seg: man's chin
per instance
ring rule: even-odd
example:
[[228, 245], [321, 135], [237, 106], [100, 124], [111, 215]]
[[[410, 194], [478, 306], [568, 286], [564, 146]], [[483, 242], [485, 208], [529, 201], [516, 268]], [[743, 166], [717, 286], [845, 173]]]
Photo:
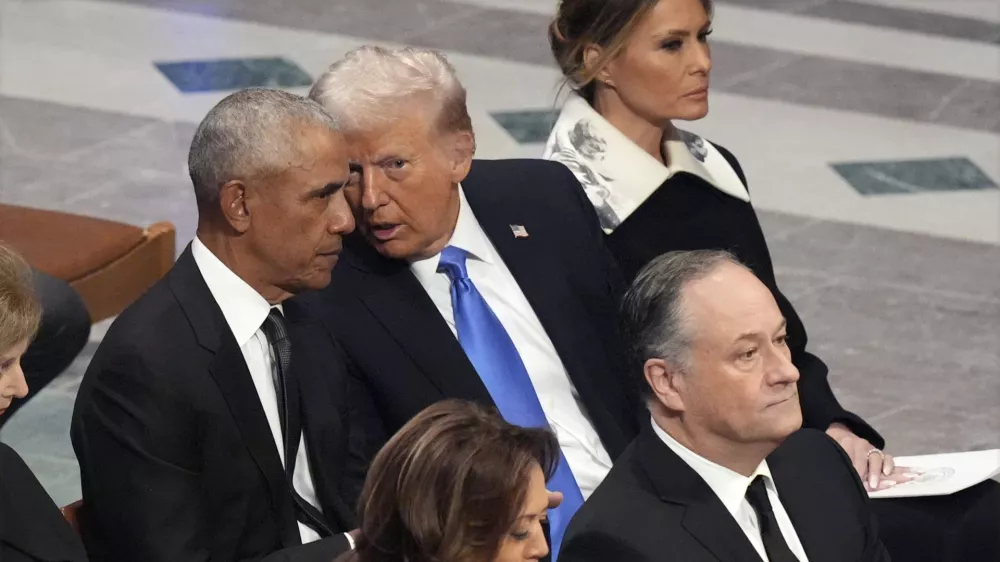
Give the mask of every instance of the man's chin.
[[404, 242], [394, 238], [389, 240], [384, 241], [380, 240], [370, 235], [366, 237], [369, 244], [382, 256], [390, 259], [405, 260], [409, 258], [412, 253]]
[[769, 431], [778, 442], [782, 441], [797, 430], [801, 429], [803, 421], [800, 405], [796, 396], [786, 401], [771, 406], [767, 408]]
[[789, 412], [788, 415], [783, 416], [776, 428], [776, 430], [781, 436], [782, 440], [802, 428], [803, 420], [800, 409], [798, 408], [796, 403], [796, 412]]

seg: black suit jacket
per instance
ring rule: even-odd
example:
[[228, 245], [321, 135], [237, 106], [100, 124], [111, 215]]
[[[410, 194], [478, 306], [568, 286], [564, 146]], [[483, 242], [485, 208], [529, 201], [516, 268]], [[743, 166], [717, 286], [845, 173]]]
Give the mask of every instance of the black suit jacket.
[[80, 539], [62, 516], [58, 509], [22, 459], [7, 445], [0, 443], [0, 559], [4, 562], [86, 562], [87, 557]]
[[[828, 367], [821, 359], [807, 351], [807, 332], [795, 309], [778, 287], [769, 249], [752, 204], [727, 195], [696, 176], [682, 173], [671, 176], [607, 238], [608, 245], [628, 280], [633, 279], [640, 269], [656, 257], [667, 252], [679, 250], [719, 249], [730, 251], [749, 267], [772, 292], [782, 313], [788, 322], [788, 333], [793, 362], [800, 372], [799, 390], [805, 427], [824, 430], [832, 423], [839, 421], [880, 449], [884, 444], [884, 439], [858, 416], [842, 407], [832, 392], [828, 378]], [[724, 148], [716, 145], [746, 187], [746, 178], [736, 158]]]
[[[537, 160], [475, 161], [462, 186], [470, 207], [534, 310], [565, 367], [606, 450], [615, 459], [638, 431], [634, 404], [626, 396], [622, 350], [618, 332], [618, 302], [624, 288], [615, 263], [604, 246], [596, 215], [572, 174], [563, 165]], [[445, 398], [462, 398], [493, 406], [490, 395], [452, 332], [406, 262], [386, 259], [357, 238], [351, 239], [329, 287], [317, 296], [316, 304], [348, 355], [359, 398], [354, 407], [364, 413], [354, 427], [366, 426], [365, 431], [352, 431], [355, 453], [369, 460], [388, 437], [422, 409]], [[510, 225], [523, 225], [529, 237], [515, 238]], [[357, 474], [354, 480], [359, 489], [364, 474]]]
[[[573, 518], [563, 543], [559, 562], [604, 562], [615, 560], [634, 562], [760, 562], [760, 557], [726, 507], [700, 476], [662, 442], [650, 426], [631, 444], [605, 480]], [[888, 562], [889, 558], [879, 538], [875, 519], [871, 512], [868, 497], [845, 452], [831, 439], [819, 431], [806, 429], [793, 434], [767, 460], [783, 505], [811, 562]]]
[[119, 316], [100, 345], [84, 377], [73, 413], [71, 436], [80, 463], [84, 504], [80, 525], [88, 551], [94, 560], [133, 562], [257, 561], [283, 549], [293, 549], [275, 554], [273, 560], [328, 560], [348, 546], [341, 532], [352, 526], [352, 512], [338, 488], [347, 449], [347, 381], [338, 349], [322, 327], [312, 324], [304, 309], [292, 299], [284, 304], [300, 398], [289, 392], [289, 410], [300, 409], [317, 496], [333, 537], [302, 547], [280, 458], [245, 360], [220, 309], [209, 290], [188, 247], [165, 278]]

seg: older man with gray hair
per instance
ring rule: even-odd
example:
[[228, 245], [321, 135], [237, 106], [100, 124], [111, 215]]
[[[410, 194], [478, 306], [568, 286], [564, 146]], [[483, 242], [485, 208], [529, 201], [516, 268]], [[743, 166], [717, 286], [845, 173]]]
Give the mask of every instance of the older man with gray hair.
[[[636, 433], [635, 410], [620, 381], [622, 353], [616, 327], [616, 304], [623, 287], [615, 265], [605, 249], [596, 215], [572, 173], [560, 164], [538, 160], [474, 161], [475, 138], [466, 104], [466, 93], [453, 68], [441, 54], [428, 50], [361, 47], [334, 64], [316, 83], [310, 94], [343, 123], [360, 179], [344, 191], [358, 222], [358, 236], [349, 240], [343, 261], [316, 305], [346, 350], [355, 377], [370, 399], [354, 403], [356, 412], [365, 412], [366, 431], [357, 433], [357, 450], [370, 456], [411, 417], [442, 398], [459, 398], [497, 407], [508, 421], [524, 426], [551, 426], [558, 438], [564, 458], [548, 486], [564, 495], [563, 505], [549, 512], [554, 553], [569, 517], [608, 472], [613, 460]], [[543, 533], [537, 520], [529, 532]]]
[[326, 287], [342, 246], [342, 236], [352, 231], [355, 223], [343, 193], [350, 179], [346, 142], [337, 121], [311, 100], [277, 90], [253, 89], [230, 94], [211, 110], [199, 126], [190, 147], [189, 166], [198, 206], [197, 235], [165, 278], [119, 316], [96, 352], [81, 385], [72, 421], [72, 441], [80, 463], [84, 504], [80, 522], [87, 549], [93, 560], [161, 562], [292, 560], [327, 562], [349, 546], [353, 511], [339, 491], [339, 475], [346, 471], [347, 380], [341, 356], [332, 339], [310, 319], [309, 311], [290, 297], [301, 291]]
[[816, 430], [800, 430], [802, 418], [797, 389], [798, 374], [786, 340], [786, 323], [769, 289], [730, 254], [719, 251], [670, 252], [654, 260], [641, 271], [623, 300], [625, 338], [631, 343], [632, 373], [648, 404], [651, 418], [595, 493], [574, 518], [563, 545], [562, 562], [646, 561], [727, 562], [888, 561], [865, 489], [845, 452], [830, 438]]

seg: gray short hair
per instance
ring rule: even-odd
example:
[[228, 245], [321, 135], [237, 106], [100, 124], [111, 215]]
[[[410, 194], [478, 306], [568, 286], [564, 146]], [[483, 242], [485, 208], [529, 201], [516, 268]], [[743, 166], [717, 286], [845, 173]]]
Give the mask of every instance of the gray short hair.
[[195, 132], [190, 148], [188, 160], [189, 171], [199, 206], [217, 201], [220, 187], [227, 182], [238, 179], [247, 180], [283, 170], [288, 166], [289, 158], [298, 152], [295, 131], [305, 126], [325, 127], [336, 132], [340, 131], [339, 123], [315, 101], [290, 93], [274, 89], [252, 88], [236, 92], [226, 97], [210, 110]]
[[639, 379], [635, 382], [640, 395], [648, 397], [650, 390], [645, 380], [642, 366], [651, 358], [662, 358], [671, 364], [684, 369], [689, 366], [689, 352], [692, 341], [683, 304], [683, 289], [687, 284], [705, 278], [721, 265], [728, 263], [746, 268], [740, 261], [729, 252], [717, 250], [671, 251], [654, 259], [641, 270], [624, 297], [622, 305], [623, 335], [627, 343], [631, 370]]
[[399, 105], [422, 96], [428, 104], [433, 102], [440, 130], [446, 132], [473, 131], [466, 104], [466, 91], [459, 80], [453, 67], [443, 54], [433, 50], [408, 47], [392, 49], [375, 46], [363, 46], [345, 54], [344, 58], [334, 63], [316, 82], [311, 89], [309, 97], [319, 102], [348, 128], [362, 129], [385, 122], [399, 116]]

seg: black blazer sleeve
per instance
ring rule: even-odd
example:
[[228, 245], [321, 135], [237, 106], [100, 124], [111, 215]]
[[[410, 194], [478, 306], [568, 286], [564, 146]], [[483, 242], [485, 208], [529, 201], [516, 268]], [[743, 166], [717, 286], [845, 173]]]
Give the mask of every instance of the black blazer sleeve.
[[858, 503], [864, 506], [866, 516], [860, 518], [866, 532], [865, 552], [858, 560], [862, 562], [891, 562], [891, 558], [880, 537], [877, 517], [871, 506], [871, 500], [850, 458], [846, 453], [835, 441], [824, 435], [827, 445], [834, 450], [832, 454], [837, 456], [843, 465], [843, 469], [849, 474], [854, 483], [854, 490], [857, 494]]
[[618, 262], [607, 245], [597, 212], [574, 174], [565, 165], [557, 165], [568, 191], [577, 203], [586, 221], [591, 224], [590, 235], [586, 240], [586, 245], [599, 259], [607, 288], [608, 295], [615, 308], [612, 312], [612, 317], [616, 320], [608, 328], [607, 337], [611, 339], [606, 345], [614, 351], [610, 354], [619, 362], [612, 367], [619, 376], [626, 379], [623, 385], [625, 403], [623, 407], [626, 413], [625, 419], [628, 424], [625, 428], [630, 440], [639, 433], [639, 426], [648, 420], [648, 413], [642, 395], [642, 391], [635, 383], [634, 377], [627, 377], [629, 366], [624, 349], [628, 349], [622, 335], [619, 319], [619, 309], [628, 286]]
[[[100, 536], [108, 551], [102, 555], [115, 560], [143, 560], [148, 562], [205, 561], [214, 559], [208, 547], [212, 525], [207, 516], [199, 469], [199, 416], [192, 411], [188, 400], [162, 383], [162, 378], [153, 373], [138, 354], [122, 350], [99, 371], [87, 372], [93, 379], [88, 402], [77, 404], [72, 431], [74, 444], [79, 456], [81, 448], [87, 449], [91, 458], [114, 458], [114, 466], [87, 466], [84, 513], [81, 524]], [[151, 505], [169, 507], [165, 509], [149, 509]]]
[[56, 562], [86, 562], [87, 557], [79, 538], [63, 517], [56, 506], [19, 455], [6, 445], [0, 443], [0, 560], [7, 562], [35, 561]]
[[[829, 368], [821, 359], [806, 350], [807, 338], [805, 327], [791, 303], [783, 294], [775, 281], [774, 295], [778, 305], [789, 324], [789, 333], [798, 332], [798, 336], [791, 341], [792, 360], [800, 373], [799, 389], [803, 418], [803, 426], [823, 430], [833, 423], [842, 423], [857, 435], [869, 441], [875, 447], [882, 448], [886, 445], [882, 436], [857, 415], [843, 408], [834, 395], [828, 379]], [[715, 145], [737, 173], [744, 185], [749, 189], [743, 170], [734, 156], [725, 148]], [[766, 258], [773, 278], [773, 266], [768, 250]]]
[[627, 288], [627, 284], [615, 258], [605, 243], [604, 236], [596, 210], [587, 198], [584, 190], [574, 174], [565, 166], [560, 164], [556, 169], [560, 169], [562, 178], [567, 190], [578, 204], [580, 212], [584, 215], [586, 221], [593, 225], [589, 238], [585, 241], [587, 245], [596, 254], [600, 256], [609, 291], [616, 305], [620, 304]]

